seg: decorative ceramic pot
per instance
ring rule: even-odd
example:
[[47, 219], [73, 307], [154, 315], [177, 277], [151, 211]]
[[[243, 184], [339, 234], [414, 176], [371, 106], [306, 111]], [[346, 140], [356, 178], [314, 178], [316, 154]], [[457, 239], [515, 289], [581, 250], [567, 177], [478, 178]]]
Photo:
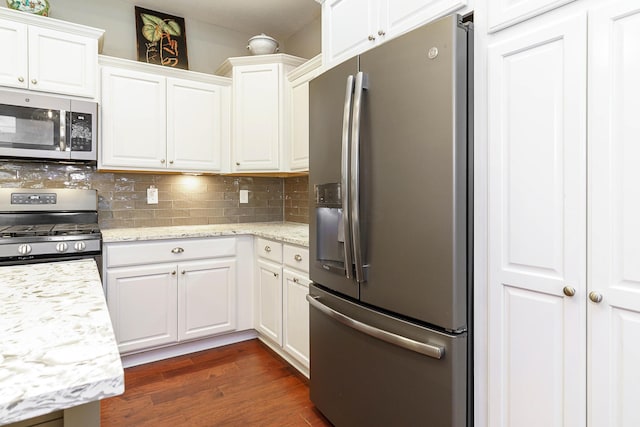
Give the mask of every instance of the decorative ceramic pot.
[[6, 3], [9, 8], [21, 11], [44, 16], [49, 16], [49, 9], [50, 5], [48, 0], [6, 0]]
[[253, 37], [249, 39], [248, 43], [247, 48], [252, 55], [272, 54], [279, 51], [279, 43], [273, 38], [262, 33]]

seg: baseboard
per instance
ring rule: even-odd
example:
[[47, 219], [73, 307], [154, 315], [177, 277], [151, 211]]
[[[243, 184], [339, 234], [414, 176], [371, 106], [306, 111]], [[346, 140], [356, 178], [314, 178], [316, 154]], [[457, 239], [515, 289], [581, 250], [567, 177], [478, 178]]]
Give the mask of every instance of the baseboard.
[[255, 330], [251, 329], [249, 330], [241, 331], [214, 337], [172, 345], [147, 351], [120, 356], [124, 368], [140, 365], [170, 358], [219, 347], [244, 341], [256, 338], [257, 334]]
[[310, 376], [308, 368], [302, 365], [299, 361], [288, 354], [283, 348], [269, 340], [269, 339], [259, 334], [258, 335], [258, 339], [268, 347], [281, 358], [287, 362], [288, 364], [292, 366], [308, 379]]

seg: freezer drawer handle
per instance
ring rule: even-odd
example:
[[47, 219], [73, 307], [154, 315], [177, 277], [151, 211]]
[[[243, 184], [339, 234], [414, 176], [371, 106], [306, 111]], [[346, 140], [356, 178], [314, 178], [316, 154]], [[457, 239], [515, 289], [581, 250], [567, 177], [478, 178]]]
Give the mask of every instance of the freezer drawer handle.
[[330, 308], [318, 301], [320, 297], [316, 296], [307, 295], [306, 298], [310, 305], [320, 311], [324, 314], [353, 329], [394, 345], [437, 359], [442, 359], [445, 350], [444, 347], [431, 344], [422, 343], [411, 339], [376, 328], [351, 318]]

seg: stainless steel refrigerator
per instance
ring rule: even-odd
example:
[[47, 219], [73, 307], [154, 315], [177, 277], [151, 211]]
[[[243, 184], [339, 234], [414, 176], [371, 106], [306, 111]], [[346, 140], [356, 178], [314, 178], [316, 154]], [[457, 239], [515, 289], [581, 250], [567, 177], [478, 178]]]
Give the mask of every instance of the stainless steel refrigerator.
[[471, 27], [456, 14], [417, 29], [335, 67], [310, 82], [310, 277], [312, 281], [308, 298], [310, 306], [310, 397], [318, 409], [336, 426], [464, 426], [472, 424], [471, 304], [472, 300], [472, 146], [471, 105], [472, 44]]

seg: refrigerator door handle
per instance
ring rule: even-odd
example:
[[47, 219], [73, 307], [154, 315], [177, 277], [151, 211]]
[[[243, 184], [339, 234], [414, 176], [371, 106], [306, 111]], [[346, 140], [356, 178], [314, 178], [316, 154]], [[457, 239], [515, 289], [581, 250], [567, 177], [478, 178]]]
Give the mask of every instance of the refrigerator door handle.
[[362, 96], [365, 85], [365, 76], [363, 72], [357, 72], [355, 80], [355, 91], [353, 105], [353, 115], [351, 141], [351, 155], [350, 186], [351, 208], [351, 232], [353, 244], [353, 251], [356, 281], [360, 283], [364, 282], [364, 268], [362, 256], [362, 249], [360, 229], [360, 156], [360, 124], [362, 105]]
[[369, 325], [356, 320], [341, 313], [325, 305], [319, 301], [319, 296], [306, 295], [306, 298], [310, 305], [324, 314], [345, 325], [353, 329], [373, 337], [405, 349], [412, 351], [437, 359], [443, 359], [445, 351], [444, 347], [436, 345], [424, 343], [407, 338]]
[[347, 79], [344, 107], [342, 135], [341, 183], [344, 244], [345, 276], [350, 279], [352, 278], [353, 265], [352, 248], [352, 242], [350, 230], [351, 214], [351, 206], [349, 186], [350, 149], [349, 140], [349, 135], [353, 97], [354, 83], [354, 77], [350, 74]]

